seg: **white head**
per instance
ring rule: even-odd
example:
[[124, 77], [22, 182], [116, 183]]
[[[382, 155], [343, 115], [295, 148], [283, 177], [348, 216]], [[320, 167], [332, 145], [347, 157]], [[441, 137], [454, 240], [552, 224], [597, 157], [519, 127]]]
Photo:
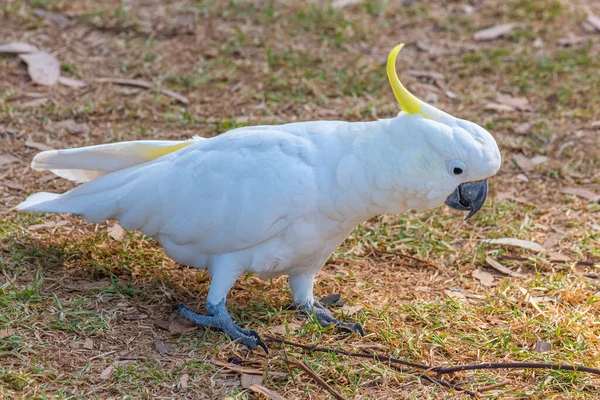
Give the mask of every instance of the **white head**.
[[428, 182], [431, 189], [430, 197], [439, 199], [454, 208], [465, 211], [469, 211], [468, 218], [477, 212], [483, 205], [487, 192], [487, 179], [497, 173], [501, 164], [501, 156], [496, 142], [490, 133], [480, 126], [472, 122], [456, 118], [418, 99], [403, 86], [396, 73], [395, 64], [397, 56], [404, 45], [400, 44], [390, 51], [387, 66], [387, 72], [392, 88], [401, 108], [407, 115], [401, 116], [391, 123], [390, 128], [393, 129], [395, 123], [401, 123], [408, 136], [404, 136], [401, 140], [410, 140], [412, 152], [408, 156], [412, 164], [418, 166], [414, 182]]

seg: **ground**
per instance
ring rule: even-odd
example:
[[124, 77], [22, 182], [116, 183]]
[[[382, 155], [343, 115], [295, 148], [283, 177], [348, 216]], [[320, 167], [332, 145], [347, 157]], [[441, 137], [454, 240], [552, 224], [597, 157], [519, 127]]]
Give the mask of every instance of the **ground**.
[[[0, 398], [258, 398], [231, 360], [265, 374], [255, 382], [289, 399], [326, 399], [332, 395], [291, 361], [302, 361], [346, 398], [442, 399], [468, 396], [419, 378], [413, 371], [398, 371], [386, 363], [327, 353], [313, 353], [271, 342], [268, 358], [260, 351], [250, 352], [214, 330], [194, 329], [175, 318], [174, 304], [183, 303], [202, 312], [209, 281], [206, 273], [177, 264], [166, 257], [157, 243], [137, 232], [122, 232], [113, 220], [97, 226], [68, 215], [27, 215], [10, 210], [33, 191], [64, 192], [74, 184], [28, 168], [30, 160], [40, 149], [73, 147], [125, 140], [210, 137], [237, 126], [321, 119], [368, 120], [392, 116], [398, 111], [383, 68], [388, 51], [400, 41], [408, 43], [397, 64], [402, 80], [416, 95], [450, 113], [483, 125], [496, 137], [503, 154], [503, 167], [491, 181], [490, 200], [477, 216], [463, 223], [461, 214], [444, 207], [430, 212], [380, 216], [358, 227], [323, 268], [315, 287], [318, 297], [339, 293], [346, 306], [333, 309], [339, 317], [363, 323], [367, 336], [347, 335], [306, 322], [289, 309], [290, 297], [285, 278], [262, 281], [251, 275], [240, 278], [229, 297], [229, 309], [242, 326], [297, 342], [356, 352], [372, 351], [424, 364], [455, 365], [489, 362], [542, 362], [599, 366], [600, 207], [593, 193], [599, 193], [600, 34], [587, 19], [600, 11], [582, 3], [553, 0], [421, 1], [249, 2], [245, 1], [139, 0], [4, 0], [0, 5], [0, 42], [27, 42], [54, 54], [60, 61], [63, 76], [86, 81], [87, 88], [33, 85], [24, 63], [11, 53], [0, 56]], [[591, 399], [600, 396], [600, 379], [588, 374], [559, 371], [520, 369], [461, 372], [444, 378], [488, 398]], [[502, 36], [477, 41], [475, 32], [505, 23], [517, 23]], [[152, 83], [154, 90], [100, 82], [98, 78], [137, 79]], [[158, 92], [160, 87], [187, 97], [187, 105], [171, 95]], [[494, 261], [511, 270], [512, 277], [491, 267]], [[489, 239], [510, 238], [510, 244], [489, 243]], [[514, 245], [514, 239], [526, 240], [525, 247]]]

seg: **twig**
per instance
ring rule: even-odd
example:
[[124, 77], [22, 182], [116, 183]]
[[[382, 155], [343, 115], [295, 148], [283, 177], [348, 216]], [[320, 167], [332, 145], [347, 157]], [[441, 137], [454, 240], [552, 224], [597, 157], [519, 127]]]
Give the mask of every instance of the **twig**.
[[338, 391], [326, 382], [324, 380], [305, 364], [300, 361], [287, 360], [287, 362], [300, 368], [306, 373], [312, 377], [312, 379], [316, 381], [319, 385], [325, 389], [330, 393], [338, 400], [346, 400]]
[[149, 89], [173, 98], [184, 104], [189, 104], [189, 100], [185, 97], [171, 90], [163, 88], [157, 87], [151, 83], [143, 80], [134, 79], [112, 78], [97, 78], [93, 81], [101, 83], [110, 83], [118, 85], [138, 87]]
[[497, 383], [479, 387], [478, 389], [477, 387], [477, 392], [482, 393], [501, 387], [509, 384], [511, 382], [506, 380]]
[[556, 364], [540, 363], [485, 363], [483, 364], [475, 364], [450, 367], [435, 367], [431, 369], [439, 375], [462, 371], [472, 370], [493, 369], [540, 369], [561, 370], [590, 373], [596, 375], [600, 375], [600, 369], [582, 366], [576, 366]]
[[[504, 255], [501, 255], [497, 256], [498, 261], [499, 260], [523, 261], [529, 261], [532, 259], [525, 257], [514, 256]], [[590, 261], [576, 261], [575, 263], [576, 265], [593, 266], [597, 264], [596, 262]], [[570, 261], [554, 259], [549, 259], [551, 260], [546, 260], [551, 263], [556, 264], [568, 263]]]
[[371, 358], [383, 361], [412, 367], [418, 369], [434, 372], [440, 375], [455, 372], [471, 370], [494, 369], [539, 369], [562, 370], [589, 373], [600, 376], [600, 369], [582, 366], [575, 366], [559, 364], [539, 363], [493, 363], [473, 364], [449, 367], [431, 366], [407, 361], [374, 353], [356, 353], [333, 349], [315, 346], [309, 346], [269, 336], [265, 336], [266, 341], [282, 343], [311, 351], [320, 352], [327, 352], [362, 358]]
[[272, 400], [285, 400], [287, 399], [278, 393], [261, 385], [257, 384], [253, 384], [249, 386], [250, 390], [258, 394], [261, 394]]
[[315, 352], [323, 352], [340, 354], [360, 358], [376, 359], [382, 362], [389, 362], [423, 370], [427, 370], [431, 368], [430, 366], [422, 364], [415, 363], [408, 361], [373, 353], [356, 353], [322, 347], [305, 345], [270, 336], [265, 336], [265, 341], [270, 342], [274, 342], [286, 344], [296, 347]]
[[373, 247], [373, 251], [377, 253], [384, 254], [394, 255], [400, 257], [412, 260], [431, 267], [438, 269], [440, 269], [440, 267], [439, 266], [414, 256], [409, 255], [402, 253], [390, 251], [384, 251], [374, 248]]
[[475, 398], [478, 398], [479, 396], [477, 393], [467, 389], [455, 384], [450, 383], [446, 381], [434, 378], [429, 376], [425, 374], [422, 374], [418, 376], [430, 382], [435, 384], [453, 389], [460, 392], [463, 392], [468, 395]]

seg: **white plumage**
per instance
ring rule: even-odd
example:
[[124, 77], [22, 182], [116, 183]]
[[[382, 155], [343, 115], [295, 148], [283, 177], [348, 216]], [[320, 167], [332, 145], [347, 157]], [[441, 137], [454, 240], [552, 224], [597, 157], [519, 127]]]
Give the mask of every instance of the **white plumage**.
[[[312, 289], [314, 276], [356, 225], [377, 214], [429, 209], [441, 205], [462, 183], [484, 180], [496, 173], [500, 165], [500, 155], [493, 137], [482, 128], [470, 122], [454, 118], [438, 110], [435, 120], [420, 113], [402, 114], [394, 118], [370, 122], [315, 121], [282, 125], [238, 128], [211, 139], [196, 138], [179, 142], [151, 141], [129, 142], [39, 153], [31, 165], [38, 170], [50, 170], [62, 177], [85, 183], [62, 195], [43, 193], [34, 194], [18, 206], [19, 211], [77, 213], [92, 222], [103, 222], [107, 219], [118, 219], [124, 228], [138, 230], [159, 240], [168, 256], [181, 263], [208, 270], [213, 279], [207, 301], [214, 306], [222, 303], [239, 274], [250, 271], [265, 277], [289, 275], [295, 303], [311, 307], [314, 303]], [[447, 165], [457, 159], [467, 169], [456, 177]], [[235, 335], [215, 322], [207, 325], [220, 327], [236, 339]], [[241, 341], [255, 348], [252, 341], [238, 336]]]

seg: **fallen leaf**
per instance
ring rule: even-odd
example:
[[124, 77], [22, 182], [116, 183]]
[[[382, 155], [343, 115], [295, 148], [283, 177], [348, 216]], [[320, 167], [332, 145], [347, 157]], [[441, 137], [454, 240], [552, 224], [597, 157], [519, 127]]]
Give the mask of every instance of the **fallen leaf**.
[[550, 249], [558, 245], [564, 236], [564, 234], [559, 232], [555, 232], [548, 235], [544, 242], [543, 247], [547, 249]]
[[184, 104], [188, 104], [189, 100], [185, 97], [171, 90], [163, 88], [156, 88], [152, 83], [142, 80], [134, 79], [112, 78], [96, 78], [95, 81], [101, 83], [110, 83], [120, 85], [128, 86], [139, 87], [147, 89], [151, 89], [157, 92], [168, 96], [174, 98]]
[[542, 246], [532, 241], [524, 240], [513, 238], [500, 238], [496, 239], [491, 239], [487, 240], [487, 243], [492, 244], [496, 244], [514, 246], [523, 248], [538, 252], [544, 250]]
[[[149, 316], [148, 314], [140, 313], [134, 313], [136, 314], [131, 314], [124, 316], [124, 319], [133, 321], [134, 320], [141, 320], [149, 318]], [[165, 329], [164, 327], [165, 330], [168, 329], [168, 325], [167, 324]]]
[[525, 175], [523, 174], [519, 174], [515, 176], [515, 178], [521, 181], [525, 182], [529, 182], [529, 178]]
[[5, 154], [0, 154], [0, 166], [2, 165], [6, 165], [18, 162], [20, 161], [20, 159], [10, 154], [4, 153]]
[[94, 344], [93, 339], [92, 339], [88, 337], [88, 338], [85, 339], [82, 347], [85, 349], [89, 350], [93, 350], [94, 346]]
[[116, 222], [112, 224], [107, 228], [107, 230], [108, 236], [117, 241], [122, 240], [125, 236], [125, 232], [123, 228], [117, 223]]
[[157, 337], [155, 340], [155, 346], [157, 351], [158, 351], [161, 356], [164, 356], [172, 354], [172, 349], [163, 342], [161, 338]]
[[22, 184], [14, 182], [3, 180], [5, 181], [0, 182], [0, 186], [2, 186], [6, 187], [10, 189], [22, 191], [24, 192], [25, 190], [24, 186]]
[[583, 198], [591, 202], [596, 202], [600, 201], [600, 195], [593, 192], [589, 190], [584, 188], [570, 187], [560, 188], [559, 192], [565, 194], [572, 195]]
[[179, 388], [182, 389], [186, 389], [188, 386], [189, 375], [187, 374], [183, 374], [179, 379]]
[[71, 20], [67, 17], [61, 14], [40, 9], [34, 9], [32, 12], [33, 14], [46, 20], [54, 23], [63, 29], [71, 25]]
[[244, 388], [248, 389], [251, 385], [256, 384], [261, 384], [264, 376], [260, 375], [248, 374], [244, 373], [241, 377], [241, 386]]
[[530, 159], [522, 154], [516, 154], [513, 158], [519, 168], [525, 172], [529, 172], [534, 170], [539, 165], [548, 161], [548, 157], [539, 155], [534, 157]]
[[591, 13], [589, 14], [588, 15], [586, 21], [598, 31], [600, 31], [600, 17], [597, 16]]
[[169, 323], [168, 329], [170, 333], [175, 334], [181, 334], [185, 333], [192, 332], [198, 329], [198, 326], [189, 321], [179, 317], [174, 317]]
[[503, 274], [508, 275], [514, 277], [523, 277], [523, 275], [518, 272], [514, 271], [511, 270], [492, 258], [488, 256], [486, 256], [486, 261], [488, 265], [489, 265], [497, 271]]
[[84, 123], [78, 123], [72, 119], [60, 121], [52, 124], [52, 129], [58, 132], [64, 130], [72, 134], [85, 133], [89, 132], [89, 126]]
[[33, 231], [35, 231], [43, 229], [52, 229], [67, 225], [69, 223], [66, 221], [60, 221], [56, 222], [52, 221], [47, 221], [41, 224], [32, 225], [28, 227], [28, 230]]
[[269, 330], [272, 333], [284, 336], [289, 332], [293, 332], [301, 327], [301, 325], [296, 323], [291, 322], [293, 323], [283, 324], [274, 327], [270, 327]]
[[496, 192], [494, 198], [493, 196], [494, 201], [498, 202], [506, 200], [514, 200], [516, 193], [513, 191], [508, 191], [504, 192]]
[[34, 46], [27, 43], [19, 42], [13, 42], [1, 45], [0, 46], [0, 53], [11, 53], [15, 54], [28, 53], [33, 53], [38, 52], [38, 48]]
[[490, 287], [495, 286], [494, 281], [494, 276], [489, 273], [480, 269], [476, 269], [478, 270], [473, 271], [472, 275], [481, 282], [482, 285]]
[[484, 107], [485, 110], [490, 111], [496, 111], [500, 112], [511, 111], [515, 111], [515, 108], [507, 105], [490, 102], [491, 103], [487, 103]]
[[110, 378], [115, 369], [113, 365], [110, 365], [104, 369], [100, 375], [100, 379], [104, 379], [105, 380]]
[[3, 329], [0, 329], [0, 339], [4, 339], [11, 336], [15, 333], [15, 330], [12, 328], [7, 328]]
[[103, 279], [98, 281], [78, 281], [73, 283], [69, 285], [65, 285], [65, 288], [72, 290], [79, 290], [83, 291], [104, 289], [111, 286], [111, 282], [107, 279]]
[[448, 290], [445, 290], [444, 293], [448, 296], [458, 301], [463, 302], [468, 302], [468, 300], [465, 294], [461, 292]]
[[338, 293], [326, 296], [319, 299], [319, 302], [324, 305], [334, 306], [336, 307], [340, 307], [344, 305], [344, 301], [342, 300], [341, 299], [341, 295]]
[[527, 98], [519, 97], [514, 97], [507, 95], [503, 94], [499, 94], [496, 98], [497, 102], [514, 108], [521, 111], [528, 111], [532, 109]]
[[352, 315], [356, 314], [365, 307], [361, 306], [352, 306], [345, 304], [341, 309], [344, 315]]
[[53, 150], [54, 150], [54, 148], [45, 144], [33, 141], [34, 140], [28, 139], [25, 143], [24, 145], [29, 148], [31, 148], [42, 151]]
[[433, 72], [416, 70], [408, 70], [408, 74], [415, 77], [422, 78], [440, 79], [441, 80], [445, 79], [445, 76], [442, 74], [437, 72]]
[[169, 330], [170, 321], [164, 320], [155, 320], [154, 323], [156, 326], [164, 330]]
[[75, 88], [83, 88], [87, 86], [87, 85], [88, 84], [83, 81], [71, 78], [61, 76], [58, 78], [58, 82], [63, 85], [68, 87]]
[[40, 106], [45, 104], [49, 102], [49, 98], [43, 97], [45, 98], [39, 98], [25, 102], [17, 104], [17, 108], [21, 109], [32, 108]]
[[590, 128], [595, 129], [600, 129], [600, 120], [596, 120], [598, 121], [593, 121], [589, 126]]
[[551, 351], [552, 347], [552, 344], [541, 339], [537, 338], [533, 351], [537, 353], [543, 353]]
[[259, 384], [253, 384], [248, 387], [248, 389], [258, 394], [260, 394], [266, 397], [271, 400], [286, 400], [286, 398], [270, 389], [267, 388]]
[[525, 288], [519, 287], [520, 292], [525, 296], [525, 301], [531, 305], [539, 312], [543, 314], [543, 312], [540, 308], [536, 300]]
[[543, 47], [544, 45], [544, 43], [542, 39], [541, 38], [537, 38], [533, 41], [532, 45], [534, 48], [538, 48], [538, 49]]
[[56, 57], [46, 52], [34, 52], [36, 53], [22, 54], [19, 56], [28, 66], [28, 72], [33, 82], [41, 85], [50, 86], [55, 85], [58, 81], [60, 74], [60, 63]]
[[482, 41], [491, 40], [499, 38], [504, 36], [511, 32], [514, 28], [523, 26], [522, 24], [514, 23], [507, 23], [492, 27], [481, 30], [475, 33], [473, 37], [475, 40]]
[[515, 128], [514, 132], [520, 135], [524, 135], [527, 134], [530, 130], [532, 128], [533, 124], [532, 122], [526, 122], [519, 125], [519, 126]]

